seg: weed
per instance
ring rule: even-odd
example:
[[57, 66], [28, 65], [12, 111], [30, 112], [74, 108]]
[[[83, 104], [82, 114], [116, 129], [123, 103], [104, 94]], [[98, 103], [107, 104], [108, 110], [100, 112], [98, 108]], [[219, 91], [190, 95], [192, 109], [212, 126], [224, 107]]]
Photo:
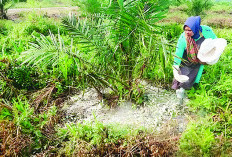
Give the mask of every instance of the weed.
[[214, 130], [214, 126], [213, 122], [208, 119], [202, 119], [197, 121], [192, 121], [188, 126], [184, 133], [183, 133], [181, 138], [180, 141], [180, 146], [179, 155], [184, 156], [210, 156], [211, 151], [215, 143], [214, 135], [212, 131]]
[[[8, 136], [11, 138], [17, 134], [18, 140], [17, 138], [15, 143], [14, 139], [7, 141], [6, 146], [8, 146], [13, 147], [8, 150], [14, 149], [9, 153], [12, 154], [18, 154], [22, 151], [25, 153], [31, 153], [31, 151], [35, 151], [42, 148], [42, 145], [46, 145], [48, 139], [46, 139], [43, 133], [43, 129], [49, 126], [50, 124], [53, 120], [53, 118], [56, 114], [56, 107], [52, 107], [46, 112], [38, 115], [34, 115], [34, 108], [30, 106], [30, 105], [26, 99], [22, 100], [18, 97], [17, 99], [13, 99], [12, 103], [12, 107], [11, 110], [7, 109], [3, 106], [3, 108], [1, 108], [0, 115], [1, 121], [6, 121], [6, 124], [11, 123], [13, 128], [12, 129], [14, 130], [6, 130], [9, 134]], [[17, 148], [18, 142], [24, 137], [26, 138], [28, 142], [22, 141], [20, 142], [23, 142], [22, 146], [21, 146]]]

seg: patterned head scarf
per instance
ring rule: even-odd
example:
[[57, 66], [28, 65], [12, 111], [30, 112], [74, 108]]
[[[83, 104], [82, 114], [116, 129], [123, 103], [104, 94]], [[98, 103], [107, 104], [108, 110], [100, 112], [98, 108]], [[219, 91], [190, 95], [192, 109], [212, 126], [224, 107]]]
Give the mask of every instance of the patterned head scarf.
[[199, 50], [196, 43], [194, 39], [198, 39], [200, 36], [200, 31], [202, 31], [202, 29], [200, 25], [201, 21], [201, 18], [198, 16], [191, 16], [193, 17], [189, 17], [186, 21], [184, 25], [184, 29], [186, 25], [187, 26], [193, 31], [194, 35], [192, 37], [188, 37], [186, 38], [187, 44], [187, 56], [190, 62], [195, 63], [195, 64], [200, 62], [199, 61], [197, 57], [198, 51]]

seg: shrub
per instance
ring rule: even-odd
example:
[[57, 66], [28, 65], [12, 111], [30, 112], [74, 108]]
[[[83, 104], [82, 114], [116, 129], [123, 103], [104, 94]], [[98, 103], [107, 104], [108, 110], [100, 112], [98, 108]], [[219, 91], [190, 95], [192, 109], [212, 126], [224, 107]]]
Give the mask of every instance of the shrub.
[[38, 33], [40, 33], [46, 36], [49, 35], [49, 32], [53, 32], [51, 33], [57, 34], [59, 29], [61, 34], [63, 34], [65, 33], [64, 29], [61, 28], [59, 22], [48, 18], [46, 16], [38, 14], [34, 12], [34, 13], [27, 15], [27, 27], [25, 27], [24, 32], [27, 35], [31, 35], [34, 31]]
[[198, 0], [188, 0], [186, 3], [188, 7], [186, 11], [189, 16], [194, 16], [203, 15], [205, 14], [204, 10], [205, 11], [209, 9], [213, 6], [213, 4], [211, 0], [204, 0], [206, 1]]
[[38, 83], [37, 78], [38, 78], [38, 74], [36, 70], [33, 68], [28, 66], [22, 65], [24, 66], [18, 66], [14, 67], [7, 72], [8, 74], [8, 78], [12, 80], [15, 87], [19, 89], [25, 89], [29, 90], [38, 88], [38, 86], [36, 84]]

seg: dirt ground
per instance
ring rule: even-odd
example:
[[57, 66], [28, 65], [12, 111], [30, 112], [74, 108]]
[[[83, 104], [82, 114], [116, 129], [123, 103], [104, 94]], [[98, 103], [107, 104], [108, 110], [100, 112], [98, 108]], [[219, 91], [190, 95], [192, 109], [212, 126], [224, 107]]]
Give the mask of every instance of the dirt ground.
[[[187, 106], [184, 104], [181, 109], [179, 105], [179, 100], [177, 99], [174, 91], [168, 91], [164, 89], [158, 88], [154, 86], [150, 83], [144, 82], [143, 85], [145, 90], [145, 94], [147, 99], [144, 103], [144, 105], [139, 107], [140, 108], [135, 107], [133, 103], [129, 101], [122, 101], [122, 100], [118, 102], [118, 107], [114, 108], [108, 108], [104, 101], [99, 100], [97, 92], [93, 89], [87, 89], [84, 93], [82, 92], [69, 98], [69, 100], [64, 108], [66, 116], [68, 122], [75, 122], [92, 121], [96, 118], [105, 124], [110, 124], [127, 125], [140, 128], [143, 127], [152, 130], [156, 132], [162, 132], [165, 130], [173, 134], [177, 135], [185, 130], [188, 120], [189, 115]], [[185, 104], [188, 100], [186, 97]]]
[[35, 12], [47, 15], [49, 17], [53, 17], [58, 18], [63, 16], [66, 15], [71, 12], [77, 14], [78, 14], [78, 7], [51, 7], [49, 8], [24, 8], [12, 9], [8, 9], [7, 12], [8, 19], [12, 20], [16, 20], [16, 19], [20, 18], [20, 14], [24, 13]]

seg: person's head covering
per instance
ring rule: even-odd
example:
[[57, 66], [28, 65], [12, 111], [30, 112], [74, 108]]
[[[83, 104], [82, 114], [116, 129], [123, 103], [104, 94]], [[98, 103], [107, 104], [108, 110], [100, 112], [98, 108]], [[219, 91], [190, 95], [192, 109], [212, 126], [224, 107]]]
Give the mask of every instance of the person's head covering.
[[201, 20], [200, 16], [193, 16], [189, 17], [186, 21], [184, 25], [184, 29], [186, 25], [187, 26], [193, 31], [194, 35], [192, 36], [194, 39], [198, 39], [200, 36], [199, 31], [202, 31], [202, 29], [200, 25], [201, 21]]

